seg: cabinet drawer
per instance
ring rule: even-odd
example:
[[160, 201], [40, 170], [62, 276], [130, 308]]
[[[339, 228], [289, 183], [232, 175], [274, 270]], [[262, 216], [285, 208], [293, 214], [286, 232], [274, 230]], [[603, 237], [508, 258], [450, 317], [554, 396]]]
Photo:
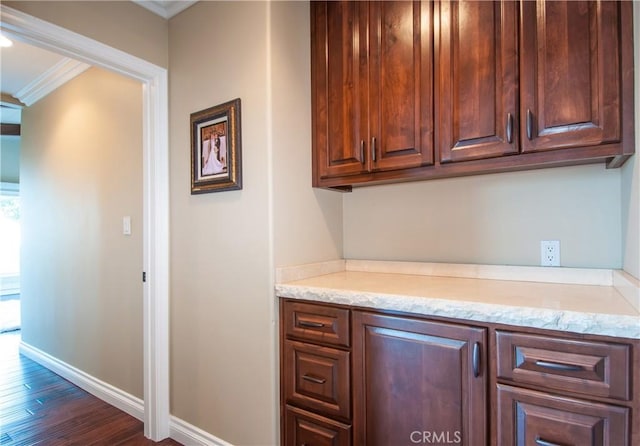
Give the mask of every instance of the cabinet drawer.
[[350, 387], [349, 383], [350, 373], [350, 352], [293, 341], [284, 341], [284, 389], [286, 402], [291, 403], [330, 415], [346, 418], [350, 418]]
[[498, 384], [497, 389], [498, 401], [497, 424], [497, 446], [521, 446], [588, 445], [599, 446], [612, 445], [622, 446], [629, 445], [629, 409], [615, 406], [582, 401]]
[[496, 331], [497, 359], [497, 375], [499, 379], [504, 379], [519, 383], [531, 384], [546, 388], [581, 393], [587, 395], [613, 398], [623, 400], [630, 400], [630, 345], [600, 342], [560, 339], [551, 337]]
[[320, 342], [340, 346], [348, 347], [350, 343], [349, 310], [345, 309], [315, 304], [297, 302], [285, 301], [283, 308], [283, 317], [285, 330], [285, 334], [289, 337], [316, 342]]
[[349, 446], [351, 443], [351, 427], [349, 426], [291, 406], [287, 406], [285, 416], [285, 427], [284, 440], [283, 444], [287, 446], [298, 446], [302, 445], [313, 446]]

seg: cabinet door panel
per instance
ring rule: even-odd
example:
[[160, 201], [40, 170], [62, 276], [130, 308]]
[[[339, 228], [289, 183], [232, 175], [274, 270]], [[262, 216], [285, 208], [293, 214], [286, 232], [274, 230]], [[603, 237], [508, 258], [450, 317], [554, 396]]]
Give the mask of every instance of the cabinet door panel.
[[588, 445], [599, 446], [628, 445], [629, 409], [613, 406], [576, 400], [523, 389], [519, 389], [498, 384], [498, 412], [497, 416], [498, 446], [532, 446], [557, 445], [577, 446]]
[[528, 152], [594, 145], [620, 141], [621, 122], [619, 27], [619, 2], [579, 1], [559, 1], [547, 2], [522, 2], [521, 72], [522, 76], [521, 125], [523, 152]]
[[428, 2], [390, 1], [385, 2], [371, 2], [370, 7], [370, 56], [369, 60], [370, 96], [370, 125], [369, 152], [372, 158], [372, 171], [414, 167], [433, 163], [432, 100], [432, 4]]
[[481, 364], [475, 377], [472, 362], [475, 343], [481, 351], [485, 342], [485, 330], [476, 328], [360, 312], [354, 312], [353, 336], [354, 444], [372, 445], [410, 444], [422, 439], [424, 433], [468, 445], [484, 445], [486, 441], [486, 372]]
[[494, 157], [518, 152], [517, 109], [517, 3], [511, 1], [501, 2], [488, 2], [466, 1], [457, 2], [441, 1], [440, 6], [440, 23], [438, 63], [438, 99], [437, 103], [440, 162], [458, 161]]
[[313, 136], [314, 160], [317, 164], [315, 171], [320, 178], [325, 178], [357, 174], [366, 170], [363, 148], [367, 138], [368, 105], [367, 66], [367, 20], [368, 8], [365, 2], [312, 2], [312, 84]]

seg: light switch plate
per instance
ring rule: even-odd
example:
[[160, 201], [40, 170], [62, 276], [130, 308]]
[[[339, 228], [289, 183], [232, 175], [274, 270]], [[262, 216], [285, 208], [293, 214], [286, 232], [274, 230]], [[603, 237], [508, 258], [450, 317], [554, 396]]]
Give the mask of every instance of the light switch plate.
[[122, 222], [123, 227], [122, 228], [123, 235], [131, 235], [131, 217], [129, 216], [124, 216]]

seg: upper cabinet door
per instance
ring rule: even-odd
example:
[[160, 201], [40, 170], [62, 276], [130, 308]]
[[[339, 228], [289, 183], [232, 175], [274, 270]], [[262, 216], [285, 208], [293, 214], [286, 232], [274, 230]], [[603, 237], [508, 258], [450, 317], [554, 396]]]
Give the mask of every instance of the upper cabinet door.
[[369, 74], [370, 86], [370, 134], [368, 145], [372, 171], [417, 167], [433, 163], [433, 131], [432, 34], [432, 2], [387, 1], [370, 3]]
[[311, 2], [312, 68], [312, 118], [314, 175], [314, 185], [319, 179], [352, 175], [360, 173], [367, 170], [364, 152], [368, 137], [367, 30], [368, 5], [364, 2]]
[[521, 116], [522, 152], [530, 152], [595, 145], [620, 141], [621, 125], [621, 58], [619, 36], [620, 29], [619, 2], [597, 1], [539, 1], [535, 2], [522, 2], [521, 65]]
[[518, 3], [511, 1], [498, 2], [468, 1], [453, 2], [444, 0], [439, 3], [439, 32], [436, 28], [438, 53], [436, 55], [437, 65], [436, 91], [437, 137], [441, 163], [494, 157], [518, 153], [518, 72], [517, 43]]

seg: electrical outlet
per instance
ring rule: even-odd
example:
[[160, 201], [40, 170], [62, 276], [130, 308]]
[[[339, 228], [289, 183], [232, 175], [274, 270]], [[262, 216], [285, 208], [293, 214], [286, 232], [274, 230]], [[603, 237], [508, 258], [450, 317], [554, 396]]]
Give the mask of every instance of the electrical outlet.
[[560, 240], [542, 240], [541, 243], [541, 266], [560, 266]]

